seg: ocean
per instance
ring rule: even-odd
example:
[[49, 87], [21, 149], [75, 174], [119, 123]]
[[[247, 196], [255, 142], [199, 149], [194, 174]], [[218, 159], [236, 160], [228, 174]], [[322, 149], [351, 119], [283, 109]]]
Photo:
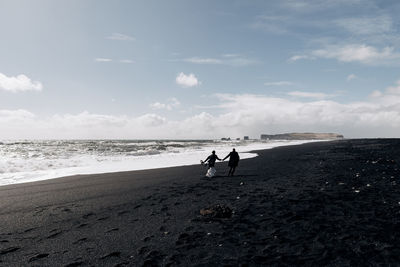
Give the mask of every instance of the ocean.
[[268, 149], [279, 146], [300, 144], [311, 141], [271, 141], [251, 140], [231, 141], [209, 140], [28, 140], [5, 140], [0, 142], [0, 185], [23, 183], [80, 174], [90, 174], [149, 169], [198, 164], [203, 160], [214, 150], [220, 158], [224, 157], [234, 148], [239, 152], [241, 159], [254, 157], [258, 155], [249, 151], [264, 149]]

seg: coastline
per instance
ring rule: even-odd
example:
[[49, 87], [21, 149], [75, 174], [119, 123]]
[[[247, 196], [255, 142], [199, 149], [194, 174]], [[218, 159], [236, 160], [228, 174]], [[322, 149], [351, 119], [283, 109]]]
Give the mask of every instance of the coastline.
[[[218, 154], [227, 154], [235, 147], [240, 152], [242, 159], [258, 156], [250, 151], [260, 150], [289, 145], [296, 145], [309, 142], [321, 141], [323, 140], [281, 140], [269, 141], [219, 142], [215, 143], [211, 140], [207, 143], [199, 142], [190, 146], [190, 143], [196, 143], [196, 141], [155, 141], [133, 140], [75, 140], [71, 141], [57, 140], [38, 140], [30, 142], [10, 142], [18, 146], [13, 149], [5, 149], [1, 155], [4, 161], [0, 166], [0, 186], [45, 180], [69, 176], [124, 172], [129, 171], [144, 170], [193, 165], [198, 164], [200, 160], [205, 158], [213, 150], [217, 150]], [[76, 154], [70, 155], [71, 143], [76, 146], [71, 149]], [[104, 151], [108, 151], [108, 155], [104, 155]], [[89, 147], [85, 147], [85, 142]], [[19, 144], [24, 145], [19, 148]], [[65, 142], [66, 146], [61, 145]]]
[[[400, 198], [396, 185], [400, 160], [400, 139], [366, 139], [310, 143], [258, 151], [256, 158], [241, 160], [235, 177], [222, 176], [227, 170], [226, 163], [217, 163], [217, 178], [204, 179], [205, 168], [198, 165], [126, 172], [73, 176], [22, 184], [0, 186], [0, 245], [0, 264], [8, 265], [75, 266], [102, 265], [117, 265], [121, 266], [140, 265], [266, 265], [347, 265], [392, 264], [400, 262], [400, 249], [398, 244], [400, 219], [398, 202]], [[199, 210], [217, 204], [226, 205], [234, 211], [231, 218], [212, 218], [200, 215]]]

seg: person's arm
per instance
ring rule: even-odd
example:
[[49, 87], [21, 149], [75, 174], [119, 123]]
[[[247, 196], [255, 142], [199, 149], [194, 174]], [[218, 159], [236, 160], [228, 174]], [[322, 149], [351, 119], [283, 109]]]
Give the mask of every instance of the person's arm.
[[210, 156], [209, 156], [203, 161], [206, 162], [210, 159]]
[[222, 160], [216, 155], [216, 160], [217, 158], [220, 162]]
[[223, 160], [227, 159], [230, 155], [229, 153]]

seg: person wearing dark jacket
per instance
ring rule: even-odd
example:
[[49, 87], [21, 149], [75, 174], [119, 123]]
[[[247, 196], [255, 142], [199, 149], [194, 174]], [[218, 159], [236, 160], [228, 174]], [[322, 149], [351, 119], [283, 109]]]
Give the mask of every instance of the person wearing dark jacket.
[[217, 159], [221, 161], [221, 160], [215, 153], [215, 151], [212, 151], [212, 154], [206, 158], [207, 159], [203, 162], [206, 163], [208, 162], [209, 169], [210, 168], [215, 166], [215, 163]]
[[228, 165], [230, 168], [228, 175], [229, 176], [233, 176], [236, 168], [238, 165], [239, 159], [240, 161], [239, 155], [235, 150], [234, 148], [223, 160], [227, 159], [229, 156], [229, 160]]
[[215, 176], [216, 171], [214, 166], [217, 159], [221, 161], [221, 160], [215, 153], [215, 151], [212, 151], [212, 154], [206, 158], [205, 162], [201, 161], [202, 164], [207, 163], [208, 163], [208, 170], [206, 174], [207, 175], [205, 176], [210, 178]]

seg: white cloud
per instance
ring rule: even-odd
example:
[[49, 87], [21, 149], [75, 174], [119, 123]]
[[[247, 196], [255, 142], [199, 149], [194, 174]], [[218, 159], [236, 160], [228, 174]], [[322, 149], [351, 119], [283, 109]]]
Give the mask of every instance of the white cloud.
[[240, 54], [236, 54], [228, 53], [227, 54], [223, 54], [222, 57], [229, 58], [241, 57], [240, 56]]
[[381, 97], [383, 95], [381, 91], [377, 90], [373, 91], [370, 95], [370, 97], [375, 98]]
[[160, 126], [166, 122], [166, 120], [165, 118], [155, 114], [147, 114], [138, 118], [138, 119], [144, 126], [153, 127]]
[[357, 78], [357, 76], [355, 74], [351, 74], [347, 76], [346, 80], [349, 81], [350, 81]]
[[284, 7], [291, 9], [297, 12], [301, 12], [308, 13], [324, 10], [331, 10], [334, 8], [340, 8], [340, 12], [341, 11], [349, 6], [355, 6], [359, 7], [361, 5], [364, 7], [369, 5], [371, 1], [363, 0], [332, 0], [328, 1], [324, 0], [311, 0], [307, 1], [289, 0], [283, 0], [279, 2], [281, 2]]
[[174, 97], [172, 98], [167, 99], [167, 103], [163, 103], [157, 102], [150, 104], [150, 107], [153, 109], [161, 109], [172, 110], [177, 107], [180, 106], [180, 102], [175, 98]]
[[176, 78], [176, 83], [181, 86], [184, 87], [192, 87], [200, 85], [200, 82], [194, 74], [192, 73], [188, 75], [187, 75], [182, 72], [178, 74], [178, 75]]
[[386, 88], [383, 92], [378, 90], [373, 91], [370, 95], [370, 98], [371, 96], [373, 102], [378, 102], [384, 104], [388, 106], [393, 106], [400, 105], [400, 80], [398, 81], [397, 81], [395, 86], [390, 86]]
[[114, 33], [112, 34], [106, 38], [112, 40], [127, 41], [134, 41], [135, 39], [134, 37], [124, 34], [118, 33]]
[[290, 57], [288, 61], [291, 62], [297, 61], [303, 59], [313, 59], [315, 58], [308, 55], [294, 55], [296, 56], [292, 56], [291, 59]]
[[105, 58], [95, 58], [95, 61], [98, 62], [111, 62], [112, 60], [113, 59]]
[[70, 139], [113, 138], [156, 138], [156, 136], [165, 131], [164, 138], [171, 134], [171, 129], [158, 130], [155, 128], [162, 127], [166, 123], [166, 119], [156, 114], [146, 114], [136, 117], [132, 117], [124, 115], [116, 115], [94, 114], [86, 111], [76, 114], [56, 114], [52, 116], [41, 118], [26, 110], [0, 110], [0, 139], [46, 139], [63, 138]]
[[44, 88], [43, 87], [42, 83], [38, 81], [33, 81], [28, 77], [26, 75], [22, 74], [15, 76], [11, 76], [9, 77], [1, 73], [0, 74], [0, 90], [11, 91], [9, 92], [30, 91], [40, 91]]
[[342, 18], [335, 21], [336, 25], [343, 28], [349, 32], [354, 35], [373, 35], [377, 34], [379, 35], [392, 32], [393, 30], [393, 22], [392, 18], [388, 15], [382, 15], [380, 16], [364, 17]]
[[150, 107], [153, 109], [165, 109], [170, 110], [172, 109], [167, 107], [167, 104], [162, 103], [158, 102], [157, 102], [150, 104]]
[[267, 82], [263, 84], [266, 86], [288, 86], [293, 85], [293, 83], [288, 81], [280, 81], [276, 82]]
[[245, 57], [238, 54], [224, 54], [219, 58], [208, 58], [196, 57], [186, 58], [182, 60], [182, 61], [195, 64], [202, 64], [221, 65], [225, 65], [239, 67], [247, 66], [252, 65], [259, 63], [259, 61], [254, 59], [250, 59]]
[[[110, 58], [95, 58], [95, 61], [98, 62], [111, 62], [114, 60]], [[116, 60], [116, 62], [127, 64], [135, 63], [133, 62], [135, 61], [128, 59], [123, 59], [119, 60]]]
[[218, 94], [212, 97], [218, 101], [211, 112], [200, 112], [180, 120], [172, 120], [156, 114], [145, 114], [138, 116], [94, 114], [86, 111], [76, 114], [55, 115], [48, 117], [39, 117], [26, 110], [0, 110], [0, 139], [51, 138], [131, 138], [135, 139], [176, 138], [218, 138], [224, 136], [239, 137], [246, 135], [257, 137], [263, 133], [298, 132], [310, 131], [321, 132], [336, 132], [341, 133], [348, 137], [397, 137], [400, 131], [400, 80], [397, 83], [381, 91], [374, 91], [367, 100], [347, 103], [341, 103], [337, 101], [314, 98], [308, 99], [302, 97], [296, 98], [272, 97], [264, 95], [242, 94]]
[[252, 95], [218, 95], [221, 101], [220, 108], [223, 109], [222, 115], [214, 117], [216, 127], [215, 131], [218, 132], [218, 129], [224, 128], [243, 133], [247, 131], [249, 135], [259, 134], [263, 132], [275, 133], [279, 132], [296, 131], [330, 131], [343, 133], [348, 137], [380, 137], [397, 136], [400, 129], [400, 96], [395, 99], [391, 97], [391, 102], [384, 98], [371, 101], [347, 103], [343, 104], [333, 101], [323, 100], [304, 102], [281, 98], [275, 98], [266, 96]]
[[31, 119], [35, 118], [35, 115], [32, 113], [26, 110], [20, 109], [16, 110], [0, 110], [0, 121], [3, 122], [22, 121], [27, 119]]
[[82, 112], [76, 115], [70, 114], [59, 115], [57, 114], [52, 117], [50, 121], [56, 122], [57, 124], [67, 128], [68, 127], [74, 128], [85, 127], [115, 127], [122, 126], [126, 124], [128, 120], [126, 116], [117, 116], [98, 114], [93, 114], [87, 111]]
[[396, 95], [400, 95], [400, 80], [398, 81], [397, 81], [395, 86], [388, 87], [386, 90], [387, 93], [390, 94]]
[[29, 138], [34, 139], [40, 138], [39, 134], [45, 131], [44, 127], [41, 126], [37, 117], [32, 113], [26, 110], [20, 109], [15, 110], [0, 110], [0, 139], [25, 139]]
[[335, 96], [336, 95], [322, 93], [318, 92], [311, 92], [295, 91], [291, 91], [293, 92], [289, 92], [286, 94], [291, 96], [305, 98], [321, 99], [325, 99], [330, 98]]
[[357, 62], [370, 64], [374, 64], [383, 63], [386, 61], [394, 60], [400, 58], [400, 54], [394, 52], [394, 49], [391, 47], [386, 47], [380, 50], [372, 46], [355, 44], [339, 46], [341, 45], [333, 45], [325, 47], [325, 48], [312, 51], [312, 56], [329, 59], [336, 59], [343, 62]]
[[190, 58], [187, 58], [182, 61], [198, 64], [221, 64], [223, 63], [222, 60], [213, 58], [205, 58], [194, 57]]
[[293, 21], [291, 17], [287, 16], [265, 15], [260, 15], [262, 16], [257, 16], [254, 23], [249, 26], [254, 29], [258, 29], [267, 32], [275, 34], [285, 34], [289, 32], [290, 25]]
[[123, 63], [130, 64], [135, 62], [132, 60], [126, 59], [122, 59], [118, 61], [121, 63]]
[[227, 65], [241, 67], [247, 66], [254, 65], [259, 63], [259, 61], [254, 59], [250, 59], [242, 57], [233, 57], [226, 61], [225, 61]]
[[[361, 42], [367, 42], [392, 47], [397, 47], [399, 42], [399, 37], [396, 26], [396, 18], [394, 10], [390, 10], [389, 6], [384, 7], [376, 4], [376, 0], [322, 0], [292, 1], [283, 0], [261, 5], [265, 8], [261, 15], [255, 16], [250, 26], [251, 28], [264, 31], [270, 34], [274, 34], [289, 35], [304, 41], [309, 44], [318, 43], [321, 39], [330, 40], [330, 44], [341, 42], [353, 42], [357, 39]], [[357, 14], [349, 13], [347, 11], [355, 9], [359, 11]], [[329, 14], [329, 16], [321, 15], [322, 14]]]

